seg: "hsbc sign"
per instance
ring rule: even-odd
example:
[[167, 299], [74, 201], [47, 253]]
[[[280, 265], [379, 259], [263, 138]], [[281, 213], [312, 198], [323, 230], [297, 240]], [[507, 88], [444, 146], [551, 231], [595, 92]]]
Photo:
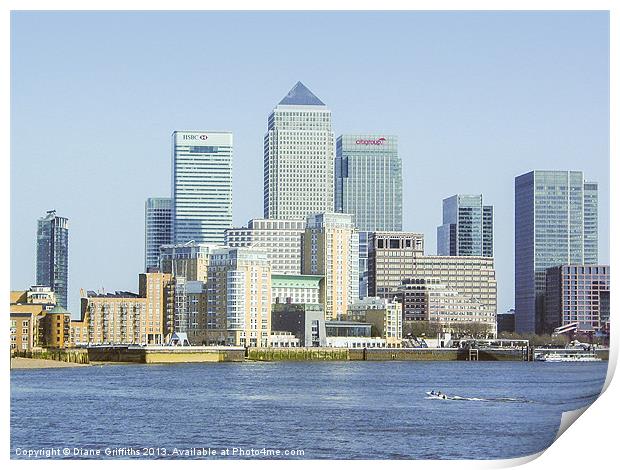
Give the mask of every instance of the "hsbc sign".
[[198, 140], [205, 141], [208, 139], [208, 135], [204, 134], [181, 134], [182, 140], [194, 140], [192, 141]]
[[382, 137], [381, 138], [375, 139], [359, 139], [354, 142], [358, 145], [382, 145], [386, 142], [386, 138]]
[[187, 146], [195, 146], [232, 147], [233, 143], [233, 134], [230, 132], [206, 131], [174, 131], [174, 145]]

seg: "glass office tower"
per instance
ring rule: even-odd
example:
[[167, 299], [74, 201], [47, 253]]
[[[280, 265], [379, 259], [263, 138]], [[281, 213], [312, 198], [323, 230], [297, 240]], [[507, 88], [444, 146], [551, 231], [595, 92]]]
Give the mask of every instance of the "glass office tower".
[[270, 219], [304, 219], [311, 214], [334, 211], [334, 135], [331, 124], [331, 112], [322, 101], [299, 81], [279, 103], [268, 118], [268, 131], [264, 138], [264, 217]]
[[36, 281], [37, 285], [50, 287], [56, 295], [57, 305], [67, 308], [68, 270], [68, 218], [56, 216], [56, 210], [50, 210], [45, 217], [38, 219], [37, 232], [36, 271]]
[[493, 206], [483, 205], [483, 195], [463, 195], [459, 194], [443, 200], [443, 224], [437, 228], [437, 254], [445, 256], [478, 256], [493, 257]]
[[232, 227], [232, 177], [233, 137], [231, 132], [189, 131], [175, 131], [172, 136], [172, 194], [173, 242], [178, 244], [194, 240], [197, 243], [224, 243], [225, 230]]
[[584, 263], [590, 265], [594, 265], [598, 264], [598, 183], [585, 181], [584, 184]]
[[159, 268], [159, 250], [161, 245], [167, 245], [172, 243], [172, 198], [147, 198], [145, 205], [145, 272], [148, 272], [149, 268]]
[[594, 264], [598, 259], [597, 237], [594, 244], [591, 231], [597, 229], [597, 184], [584, 182], [582, 171], [546, 171], [536, 170], [515, 178], [515, 327], [517, 332], [536, 332], [540, 333], [545, 331], [544, 300], [546, 268], [569, 264], [584, 264], [586, 259]]
[[361, 135], [341, 135], [336, 142], [336, 160], [335, 164], [336, 184], [336, 211], [353, 215], [355, 225], [358, 230], [370, 232], [378, 230], [395, 231], [402, 231], [402, 164], [398, 152], [398, 140], [396, 136], [379, 134]]
[[354, 224], [359, 232], [359, 268], [360, 280], [359, 291], [360, 299], [368, 295], [368, 240], [370, 232], [381, 231], [402, 231], [402, 163], [398, 153], [398, 137], [393, 135], [373, 134], [345, 134], [337, 138], [336, 145], [335, 174], [335, 211], [353, 215]]

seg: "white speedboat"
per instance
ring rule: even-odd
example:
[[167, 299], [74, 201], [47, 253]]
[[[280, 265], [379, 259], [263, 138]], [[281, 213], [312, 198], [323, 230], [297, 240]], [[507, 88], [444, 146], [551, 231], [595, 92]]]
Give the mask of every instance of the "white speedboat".
[[550, 362], [598, 362], [603, 360], [596, 356], [595, 352], [572, 351], [563, 353], [552, 352], [547, 354], [538, 354], [536, 358], [537, 361]]

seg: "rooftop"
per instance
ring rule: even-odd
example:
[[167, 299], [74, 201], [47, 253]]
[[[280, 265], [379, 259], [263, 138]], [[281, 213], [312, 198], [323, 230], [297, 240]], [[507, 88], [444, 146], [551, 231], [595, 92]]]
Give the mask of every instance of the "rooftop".
[[87, 297], [92, 298], [137, 298], [141, 297], [138, 294], [126, 291], [116, 291], [113, 293], [98, 293], [94, 291], [89, 290], [87, 293]]
[[302, 83], [299, 80], [297, 83], [279, 103], [281, 105], [299, 105], [322, 106], [326, 105], [317, 97]]

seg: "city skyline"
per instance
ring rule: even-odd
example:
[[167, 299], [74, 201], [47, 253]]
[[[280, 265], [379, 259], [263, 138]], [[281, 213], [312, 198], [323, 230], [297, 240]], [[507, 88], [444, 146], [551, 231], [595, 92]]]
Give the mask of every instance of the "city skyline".
[[[126, 131], [138, 132], [139, 147], [125, 134], [126, 151], [113, 138], [121, 130], [109, 114], [101, 117], [85, 112], [93, 121], [83, 130], [89, 142], [96, 141], [89, 128], [104, 125], [96, 145], [83, 146], [79, 123], [71, 120], [71, 146], [64, 148], [57, 139], [61, 126], [42, 126], [29, 111], [27, 94], [35, 82], [25, 75], [27, 62], [36, 63], [45, 46], [34, 51], [20, 34], [29, 28], [15, 19], [42, 14], [13, 15], [13, 52], [18, 52], [14, 63], [12, 182], [12, 247], [11, 288], [22, 289], [34, 283], [34, 256], [32, 252], [36, 218], [52, 206], [72, 221], [69, 308], [75, 317], [79, 288], [135, 289], [135, 274], [142, 271], [144, 260], [143, 203], [147, 197], [169, 194], [170, 163], [169, 134], [176, 129], [231, 129], [235, 136], [235, 161], [233, 171], [233, 226], [242, 226], [247, 220], [261, 217], [262, 171], [262, 137], [266, 115], [291, 85], [301, 80], [328, 104], [333, 116], [335, 134], [384, 131], [398, 136], [403, 164], [403, 229], [425, 233], [427, 255], [434, 253], [434, 231], [440, 223], [441, 200], [454, 193], [480, 193], [495, 206], [495, 246], [499, 312], [513, 307], [513, 204], [513, 178], [533, 169], [579, 170], [599, 184], [599, 263], [609, 264], [608, 131], [608, 83], [606, 75], [607, 32], [604, 15], [582, 14], [415, 14], [404, 15], [412, 22], [431, 18], [433, 25], [454, 24], [456, 17], [463, 16], [464, 24], [437, 44], [445, 62], [468, 69], [451, 49], [458, 34], [473, 33], [473, 24], [485, 26], [472, 38], [480, 46], [488, 33], [497, 33], [500, 25], [517, 28], [524, 16], [540, 18], [528, 40], [542, 40], [545, 26], [555, 25], [554, 33], [561, 34], [566, 26], [571, 36], [561, 36], [580, 50], [578, 56], [563, 48], [533, 53], [538, 68], [522, 75], [511, 90], [509, 77], [474, 60], [475, 73], [467, 74], [451, 89], [445, 64], [424, 55], [421, 48], [410, 68], [436, 67], [414, 81], [427, 91], [434, 70], [440, 84], [430, 89], [431, 99], [426, 100], [415, 87], [407, 88], [408, 96], [390, 89], [403, 84], [392, 78], [378, 86], [369, 79], [352, 82], [344, 66], [338, 69], [342, 79], [292, 59], [289, 71], [274, 80], [233, 79], [236, 90], [223, 80], [211, 80], [208, 94], [218, 112], [206, 119], [167, 97], [166, 118], [161, 120], [156, 110], [145, 105], [149, 93], [138, 93], [134, 100], [125, 103], [141, 116], [147, 110], [157, 115], [141, 126], [125, 121]], [[71, 177], [51, 195], [26, 195], [23, 178], [44, 161], [51, 161], [47, 178]], [[370, 21], [368, 14], [322, 14], [331, 27], [337, 18], [359, 17], [360, 22], [346, 21], [356, 38]], [[23, 144], [21, 137], [33, 126], [38, 126], [46, 151], [42, 154]], [[52, 77], [44, 85], [52, 102], [62, 97], [53, 74], [70, 66], [61, 60], [48, 70]], [[100, 234], [90, 229], [113, 213], [119, 216], [118, 224]], [[511, 46], [512, 58], [523, 61], [523, 47], [502, 36], [503, 46]], [[115, 14], [106, 14], [96, 19], [93, 39], [97, 39], [100, 29]], [[510, 117], [495, 109], [497, 98], [512, 104]], [[92, 78], [78, 74], [78, 101]], [[121, 64], [120, 42], [109, 47], [120, 56], [105, 55], [110, 63]], [[567, 68], [576, 74], [550, 86], [554, 76]], [[543, 67], [542, 58], [557, 52], [555, 67]], [[420, 115], [402, 123], [403, 110], [410, 114], [415, 102]], [[253, 14], [207, 14], [239, 20]], [[273, 14], [291, 19], [291, 26], [302, 27], [294, 14]], [[125, 14], [121, 30], [141, 15]], [[150, 26], [168, 16], [146, 14]], [[169, 78], [148, 87], [150, 93], [171, 82]], [[259, 90], [243, 91], [243, 82], [261, 85]], [[70, 37], [78, 25], [70, 23], [61, 40]], [[389, 64], [402, 67], [403, 59], [388, 55]], [[474, 100], [478, 112], [463, 126]], [[395, 26], [408, 24], [396, 16], [386, 14]], [[493, 87], [491, 80], [502, 77], [505, 88]], [[575, 25], [587, 26], [587, 34], [575, 34]], [[454, 94], [458, 90], [471, 93], [465, 101]], [[421, 28], [417, 33], [433, 37], [433, 30]], [[45, 186], [41, 175], [32, 175], [39, 187]], [[63, 46], [76, 53], [80, 47], [65, 42]], [[444, 140], [455, 140], [460, 150], [444, 144]], [[571, 89], [582, 92], [565, 103]], [[467, 59], [475, 59], [476, 47], [471, 47]], [[43, 113], [47, 118], [58, 109], [53, 106]], [[102, 93], [121, 93], [112, 85]], [[174, 94], [177, 88], [171, 85], [163, 95]], [[487, 45], [495, 55], [504, 49]], [[577, 74], [580, 68], [592, 70], [589, 74]], [[510, 126], [502, 127], [500, 118], [507, 119]], [[182, 83], [191, 82], [189, 77], [176, 78]], [[570, 107], [570, 120], [561, 118]], [[148, 156], [148, 167], [138, 154]], [[242, 108], [251, 118], [237, 114]], [[587, 138], [576, 134], [587, 129]], [[109, 253], [104, 251], [107, 243], [112, 245]], [[107, 165], [99, 165], [106, 154]], [[249, 95], [257, 101], [247, 104]], [[379, 103], [369, 97], [381, 96]], [[484, 78], [476, 73], [488, 71]], [[601, 43], [592, 42], [593, 34]]]

